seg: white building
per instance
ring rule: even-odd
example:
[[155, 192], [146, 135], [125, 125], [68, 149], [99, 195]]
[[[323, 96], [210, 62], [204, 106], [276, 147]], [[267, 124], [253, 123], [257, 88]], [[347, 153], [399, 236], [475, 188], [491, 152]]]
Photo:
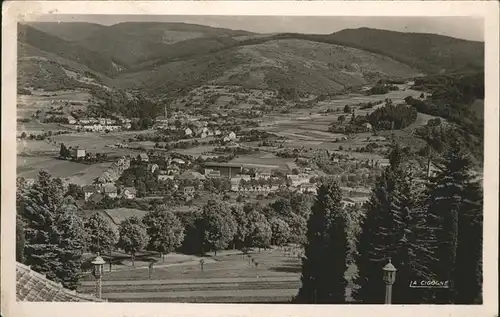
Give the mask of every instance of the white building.
[[84, 149], [82, 149], [74, 148], [76, 149], [72, 149], [72, 154], [71, 152], [72, 157], [76, 159], [80, 158], [84, 158], [86, 154], [86, 153]]
[[190, 128], [186, 128], [184, 131], [186, 136], [192, 136], [193, 132]]
[[228, 135], [228, 138], [231, 140], [235, 140], [237, 136], [236, 135], [234, 132], [230, 132]]
[[133, 187], [127, 187], [123, 189], [122, 196], [126, 199], [132, 199], [136, 198], [136, 189]]

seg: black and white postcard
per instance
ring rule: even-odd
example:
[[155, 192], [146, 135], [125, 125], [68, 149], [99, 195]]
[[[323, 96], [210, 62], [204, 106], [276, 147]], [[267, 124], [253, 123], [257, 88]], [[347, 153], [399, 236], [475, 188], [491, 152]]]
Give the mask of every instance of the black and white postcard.
[[2, 316], [201, 316], [383, 315], [493, 316], [497, 313], [498, 155], [498, 4], [487, 2], [272, 2], [63, 2], [9, 2], [4, 6], [2, 70]]

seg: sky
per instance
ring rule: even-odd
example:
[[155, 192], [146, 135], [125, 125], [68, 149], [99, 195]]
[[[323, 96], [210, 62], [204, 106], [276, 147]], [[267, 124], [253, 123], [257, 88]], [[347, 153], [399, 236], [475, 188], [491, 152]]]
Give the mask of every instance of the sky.
[[282, 33], [280, 32], [327, 34], [348, 28], [368, 27], [372, 28], [406, 32], [431, 33], [443, 35], [470, 40], [484, 41], [484, 23], [482, 18], [472, 17], [348, 17], [305, 16], [301, 17], [295, 16], [282, 17], [278, 16], [188, 16], [172, 15], [168, 16], [160, 15], [131, 15], [127, 16], [121, 15], [48, 15], [39, 18], [38, 21], [57, 22], [87, 22], [110, 25], [122, 22], [181, 22], [248, 31], [259, 33]]

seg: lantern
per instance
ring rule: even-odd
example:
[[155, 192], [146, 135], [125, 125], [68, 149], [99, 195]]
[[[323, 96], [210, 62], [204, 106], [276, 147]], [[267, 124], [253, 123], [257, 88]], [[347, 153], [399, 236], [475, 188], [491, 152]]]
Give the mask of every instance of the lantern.
[[396, 276], [396, 272], [397, 270], [391, 262], [390, 258], [388, 263], [383, 267], [384, 274], [384, 278], [383, 278], [385, 283], [391, 285], [395, 282]]
[[101, 256], [97, 255], [97, 257], [91, 262], [93, 266], [93, 274], [96, 279], [98, 279], [102, 276], [103, 270], [103, 265], [106, 263]]
[[103, 272], [103, 267], [106, 262], [103, 259], [98, 253], [96, 258], [91, 262], [93, 266], [93, 274], [96, 279], [96, 296], [101, 299], [102, 294], [102, 290], [101, 279]]
[[396, 271], [397, 271], [393, 264], [392, 265], [391, 260], [389, 257], [389, 263], [386, 264], [383, 268], [384, 274], [383, 279], [386, 285], [385, 296], [385, 304], [391, 304], [392, 300], [392, 285], [394, 284], [396, 277]]

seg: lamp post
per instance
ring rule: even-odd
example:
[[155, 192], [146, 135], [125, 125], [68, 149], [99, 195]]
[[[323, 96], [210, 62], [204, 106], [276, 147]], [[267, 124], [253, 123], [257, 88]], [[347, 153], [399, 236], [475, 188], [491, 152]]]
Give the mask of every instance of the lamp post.
[[101, 299], [102, 293], [102, 281], [103, 267], [106, 262], [104, 260], [99, 254], [99, 252], [98, 251], [96, 258], [91, 262], [93, 266], [93, 274], [96, 280], [96, 296]]
[[396, 272], [397, 270], [391, 262], [391, 260], [389, 257], [389, 263], [388, 263], [383, 267], [384, 275], [383, 279], [386, 285], [385, 300], [385, 304], [391, 304], [392, 296], [392, 285], [394, 284], [396, 276]]

